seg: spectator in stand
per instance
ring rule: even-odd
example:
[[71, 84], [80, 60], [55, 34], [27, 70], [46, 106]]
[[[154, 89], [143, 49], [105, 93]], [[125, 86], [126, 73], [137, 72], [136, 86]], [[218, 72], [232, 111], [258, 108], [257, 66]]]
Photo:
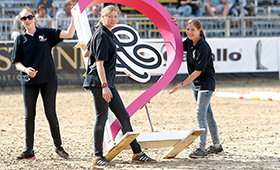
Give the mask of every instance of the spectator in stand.
[[71, 9], [70, 7], [72, 6], [72, 2], [69, 0], [68, 2], [67, 0], [63, 6], [63, 9], [61, 9], [56, 13], [55, 17], [57, 20], [57, 27], [63, 30], [68, 27], [71, 21], [72, 16], [71, 15]]
[[24, 29], [20, 21], [19, 16], [20, 15], [16, 15], [14, 20], [13, 23], [12, 28], [11, 39], [13, 40], [17, 39], [16, 38], [22, 31]]
[[55, 15], [55, 10], [52, 4], [53, 2], [53, 0], [37, 0], [36, 6], [37, 10], [38, 8], [42, 3], [47, 9], [48, 13], [47, 13], [50, 17], [54, 17]]
[[187, 17], [191, 15], [192, 14], [197, 17], [201, 16], [202, 14], [202, 12], [199, 7], [199, 3], [195, 2], [192, 2], [192, 0], [178, 0], [177, 7], [177, 13], [178, 13], [183, 17]]
[[[71, 0], [67, 0], [63, 6], [63, 9], [59, 10], [56, 14], [55, 18], [57, 19], [57, 26], [58, 28], [63, 30], [67, 30], [67, 29], [70, 24], [72, 18], [71, 13], [71, 8], [72, 4]], [[77, 39], [77, 37], [76, 33], [75, 33], [72, 39]]]
[[[89, 20], [89, 24], [92, 32], [92, 34], [95, 29], [95, 26], [98, 22], [101, 16], [100, 11], [100, 7], [97, 5], [92, 6], [90, 9], [91, 10], [87, 12], [87, 16]], [[94, 20], [95, 19], [97, 20]]]
[[37, 26], [40, 27], [52, 27], [52, 23], [51, 18], [47, 13], [47, 9], [42, 3], [37, 9], [37, 14], [35, 14], [35, 16], [37, 20]]
[[230, 14], [234, 16], [239, 16], [241, 13], [242, 7], [243, 9], [244, 16], [248, 16], [248, 12], [244, 7], [247, 5], [246, 0], [243, 0], [243, 4], [241, 4], [242, 2], [242, 0], [228, 0], [228, 2], [230, 6]]
[[206, 0], [205, 8], [209, 15], [213, 17], [217, 16], [215, 15], [221, 13], [222, 13], [223, 17], [227, 17], [227, 16], [229, 12], [229, 5], [227, 1], [228, 0]]

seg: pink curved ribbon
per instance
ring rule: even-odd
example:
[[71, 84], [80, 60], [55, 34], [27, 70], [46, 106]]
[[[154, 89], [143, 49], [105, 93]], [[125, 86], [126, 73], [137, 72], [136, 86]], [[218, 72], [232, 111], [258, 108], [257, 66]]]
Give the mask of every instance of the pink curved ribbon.
[[[125, 5], [131, 7], [140, 12], [146, 16], [156, 25], [160, 32], [162, 36], [164, 41], [170, 43], [165, 43], [167, 51], [167, 64], [162, 77], [152, 86], [131, 103], [126, 109], [130, 116], [130, 117], [138, 110], [143, 106], [153, 97], [169, 84], [176, 75], [181, 65], [183, 57], [183, 48], [181, 35], [177, 25], [176, 26], [171, 16], [168, 12], [162, 5], [155, 0], [82, 0], [78, 2], [81, 12], [88, 7], [101, 3], [116, 3]], [[116, 119], [111, 126], [113, 138], [115, 138], [121, 127], [117, 119]]]

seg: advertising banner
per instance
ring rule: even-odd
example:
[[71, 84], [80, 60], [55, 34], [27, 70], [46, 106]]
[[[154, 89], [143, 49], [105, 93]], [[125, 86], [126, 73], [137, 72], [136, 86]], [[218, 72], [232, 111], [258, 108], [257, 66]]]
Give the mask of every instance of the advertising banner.
[[278, 63], [279, 54], [277, 50], [277, 43], [279, 38], [234, 38], [222, 39], [215, 38], [211, 39], [207, 39], [208, 42], [212, 49], [216, 71], [216, 73], [237, 73], [272, 72], [279, 72]]
[[[216, 73], [258, 73], [279, 72], [280, 42], [279, 38], [209, 38], [207, 41], [212, 49]], [[74, 47], [77, 42], [62, 42], [57, 45], [52, 51], [57, 69], [59, 84], [82, 84], [84, 80], [82, 76], [85, 70], [83, 59], [80, 50]], [[16, 86], [20, 85], [20, 79], [19, 72], [11, 62], [10, 58], [12, 53], [13, 47], [13, 43], [0, 44], [0, 86]], [[143, 39], [139, 40], [139, 44], [150, 44], [160, 52], [163, 57], [163, 63], [161, 68], [155, 72], [151, 73], [151, 76], [158, 76], [162, 75], [166, 64], [166, 55], [165, 42], [161, 39]], [[184, 56], [182, 64], [177, 74], [187, 74], [187, 69], [186, 60]], [[121, 50], [119, 53], [123, 53]], [[124, 68], [119, 68], [120, 70]]]
[[[279, 38], [209, 38], [207, 40], [212, 50], [214, 61], [216, 73], [254, 73], [263, 72], [261, 73], [270, 72], [279, 72], [279, 66], [278, 59], [280, 54], [278, 44], [280, 42]], [[141, 40], [152, 43], [166, 56], [166, 51], [164, 47], [164, 43], [156, 43], [163, 41], [159, 39], [155, 40], [145, 39], [147, 40]], [[187, 74], [186, 62], [186, 58], [184, 57], [180, 70], [179, 69], [178, 74]], [[160, 74], [162, 70], [159, 71], [153, 74]]]
[[[73, 43], [62, 42], [60, 43], [52, 49], [52, 52], [57, 70], [58, 82], [60, 84], [82, 84], [83, 80], [82, 76], [85, 70], [82, 57], [81, 58], [80, 50], [74, 47], [77, 42]], [[15, 67], [13, 63], [11, 63], [11, 57], [13, 48], [13, 44], [12, 43], [8, 44], [0, 44], [0, 86], [16, 86], [20, 85], [20, 73]]]

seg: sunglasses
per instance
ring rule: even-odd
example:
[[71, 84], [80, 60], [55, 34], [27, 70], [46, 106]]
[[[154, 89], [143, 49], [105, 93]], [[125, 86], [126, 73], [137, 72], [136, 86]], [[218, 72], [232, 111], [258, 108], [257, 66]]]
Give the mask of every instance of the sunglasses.
[[33, 15], [30, 15], [22, 17], [19, 19], [22, 21], [26, 21], [28, 19], [29, 20], [33, 20], [34, 16]]

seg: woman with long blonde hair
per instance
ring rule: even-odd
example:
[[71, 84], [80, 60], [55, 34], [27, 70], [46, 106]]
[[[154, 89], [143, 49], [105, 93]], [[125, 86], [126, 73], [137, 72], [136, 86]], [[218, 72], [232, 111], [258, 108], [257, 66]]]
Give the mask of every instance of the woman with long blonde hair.
[[[120, 123], [123, 134], [133, 131], [130, 121], [130, 117], [126, 110], [118, 92], [115, 86], [115, 82], [116, 62], [117, 56], [116, 45], [114, 41], [114, 36], [111, 31], [118, 21], [118, 13], [116, 7], [112, 5], [109, 5], [102, 9], [101, 18], [97, 25], [95, 30], [88, 45], [85, 57], [89, 57], [89, 65], [85, 79], [83, 87], [92, 91], [95, 106], [96, 116], [96, 120], [94, 130], [94, 138], [95, 156], [93, 160], [93, 164], [98, 165], [114, 165], [114, 163], [108, 161], [103, 155], [103, 143], [104, 129], [105, 125], [108, 115], [108, 107], [113, 112]], [[130, 143], [133, 153], [132, 161], [139, 162], [156, 162], [156, 160], [149, 157], [144, 153], [143, 153], [139, 144], [135, 139]]]

